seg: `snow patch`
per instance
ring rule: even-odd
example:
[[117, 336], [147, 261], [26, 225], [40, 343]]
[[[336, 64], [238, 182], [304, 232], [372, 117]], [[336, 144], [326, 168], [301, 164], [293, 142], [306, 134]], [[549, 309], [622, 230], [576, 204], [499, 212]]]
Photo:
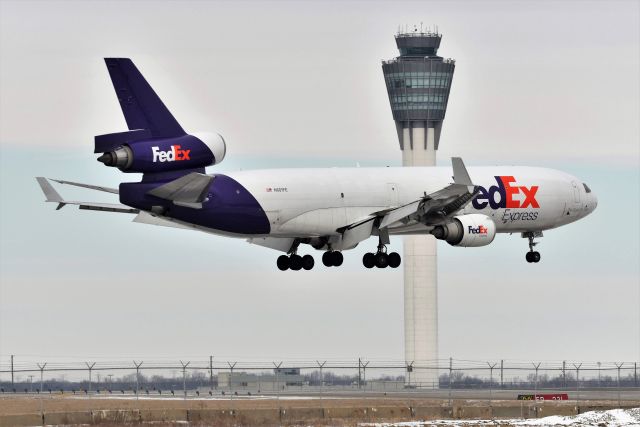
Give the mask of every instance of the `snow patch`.
[[617, 409], [605, 411], [593, 411], [573, 416], [552, 416], [535, 419], [511, 419], [489, 420], [449, 420], [417, 421], [393, 423], [359, 423], [358, 426], [363, 427], [425, 427], [436, 426], [459, 427], [486, 426], [560, 426], [583, 427], [629, 427], [633, 426], [640, 427], [640, 408], [635, 408], [631, 409]]

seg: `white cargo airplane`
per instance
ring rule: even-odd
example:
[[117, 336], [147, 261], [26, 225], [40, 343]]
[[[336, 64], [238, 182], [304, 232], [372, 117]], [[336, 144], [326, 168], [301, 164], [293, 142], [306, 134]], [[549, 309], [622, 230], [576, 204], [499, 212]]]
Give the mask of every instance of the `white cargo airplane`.
[[118, 167], [121, 171], [143, 173], [141, 182], [122, 183], [117, 189], [59, 180], [55, 182], [119, 194], [121, 204], [66, 201], [53, 188], [46, 178], [37, 179], [49, 202], [58, 202], [58, 209], [65, 205], [78, 205], [81, 209], [136, 213], [135, 222], [198, 230], [231, 237], [246, 238], [249, 242], [285, 252], [276, 261], [280, 270], [311, 270], [314, 265], [313, 256], [297, 256], [298, 247], [304, 243], [324, 252], [322, 259], [324, 266], [340, 266], [343, 261], [342, 251], [350, 249], [372, 236], [378, 237], [377, 251], [364, 254], [362, 262], [366, 268], [398, 267], [401, 262], [400, 254], [386, 251], [390, 235], [430, 235], [458, 247], [476, 247], [490, 244], [497, 233], [519, 233], [529, 241], [526, 261], [538, 263], [541, 255], [533, 249], [543, 232], [581, 219], [593, 211], [598, 202], [588, 186], [569, 174], [550, 169], [526, 167], [478, 167], [466, 169], [461, 158], [452, 158], [452, 167], [322, 168], [310, 169], [273, 169], [206, 175], [204, 167], [222, 162], [226, 152], [225, 141], [219, 135], [195, 136], [185, 132], [129, 59], [107, 58], [106, 63], [130, 131], [97, 136], [95, 140], [95, 153], [103, 153], [98, 160], [108, 166]]

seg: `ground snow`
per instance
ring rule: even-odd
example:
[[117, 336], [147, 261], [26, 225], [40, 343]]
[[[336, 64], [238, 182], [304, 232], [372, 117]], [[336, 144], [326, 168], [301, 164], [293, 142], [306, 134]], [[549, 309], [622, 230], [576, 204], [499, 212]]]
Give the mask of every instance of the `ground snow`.
[[418, 421], [394, 423], [362, 423], [357, 425], [364, 427], [419, 427], [440, 426], [461, 427], [484, 426], [545, 426], [600, 427], [615, 427], [640, 426], [640, 408], [632, 409], [617, 409], [605, 411], [596, 411], [588, 412], [575, 416], [552, 416], [535, 419], [511, 419], [489, 420], [448, 420]]

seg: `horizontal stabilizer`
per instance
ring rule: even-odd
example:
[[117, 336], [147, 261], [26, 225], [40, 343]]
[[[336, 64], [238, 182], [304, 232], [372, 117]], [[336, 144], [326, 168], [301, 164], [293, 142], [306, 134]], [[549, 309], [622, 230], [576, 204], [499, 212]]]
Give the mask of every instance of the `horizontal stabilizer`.
[[210, 184], [215, 177], [203, 174], [194, 172], [163, 185], [155, 188], [147, 193], [148, 194], [163, 199], [172, 201], [174, 204], [194, 208], [202, 208], [202, 203], [206, 197]]
[[[138, 213], [139, 210], [120, 204], [100, 203], [94, 202], [72, 201], [64, 200], [61, 195], [57, 192], [46, 178], [42, 177], [37, 177], [36, 179], [46, 197], [46, 201], [58, 203], [56, 210], [58, 210], [67, 205], [75, 205], [84, 210], [92, 210], [113, 212], [126, 213]], [[89, 186], [85, 184], [81, 184], [77, 186], [95, 189], [98, 189], [97, 186]], [[72, 183], [64, 181], [57, 181], [69, 184], [75, 185], [78, 183]], [[114, 189], [108, 189], [116, 192], [118, 191]], [[104, 189], [100, 191], [106, 191], [107, 189]]]
[[63, 202], [63, 200], [59, 193], [56, 191], [46, 178], [42, 177], [37, 177], [36, 179], [46, 197], [46, 202], [59, 202], [57, 203]]
[[99, 191], [106, 192], [114, 194], [119, 194], [119, 190], [114, 188], [99, 186], [89, 184], [79, 183], [62, 180], [52, 179], [54, 181], [61, 184], [65, 184], [94, 190]]
[[130, 130], [148, 129], [154, 138], [173, 137], [185, 135], [185, 132], [131, 60], [127, 58], [104, 58], [125, 119]]

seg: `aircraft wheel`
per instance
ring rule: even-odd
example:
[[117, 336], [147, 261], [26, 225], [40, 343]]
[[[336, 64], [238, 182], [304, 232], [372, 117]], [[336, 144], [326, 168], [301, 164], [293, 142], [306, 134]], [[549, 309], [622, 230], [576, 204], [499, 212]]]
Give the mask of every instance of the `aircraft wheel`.
[[314, 267], [315, 261], [314, 263], [314, 258], [310, 255], [304, 255], [302, 258], [302, 268], [305, 270], [310, 270]]
[[290, 262], [289, 257], [285, 255], [282, 255], [277, 258], [277, 265], [278, 269], [282, 271], [286, 271], [290, 266]]
[[332, 254], [331, 258], [333, 266], [338, 267], [342, 265], [344, 259], [342, 253], [338, 251], [333, 251]]
[[301, 269], [302, 267], [302, 257], [300, 257], [300, 256], [295, 254], [290, 256], [290, 266], [291, 270], [297, 271]]
[[369, 269], [374, 267], [375, 265], [375, 255], [372, 253], [366, 253], [363, 257], [362, 261], [364, 266]]
[[401, 257], [397, 252], [393, 252], [389, 254], [388, 253], [387, 259], [388, 257], [388, 265], [392, 268], [396, 268], [400, 266], [401, 262]]
[[324, 266], [329, 267], [333, 266], [332, 257], [332, 252], [330, 251], [326, 251], [322, 256], [322, 261], [324, 265]]
[[533, 252], [527, 252], [525, 257], [527, 262], [530, 263], [534, 262], [532, 260], [532, 256]]
[[386, 268], [388, 265], [388, 257], [386, 253], [380, 252], [376, 254], [375, 255], [375, 261], [376, 267], [381, 268]]
[[533, 253], [532, 251], [531, 259], [533, 263], [537, 263], [540, 261], [541, 257], [540, 253], [536, 251], [534, 251]]

